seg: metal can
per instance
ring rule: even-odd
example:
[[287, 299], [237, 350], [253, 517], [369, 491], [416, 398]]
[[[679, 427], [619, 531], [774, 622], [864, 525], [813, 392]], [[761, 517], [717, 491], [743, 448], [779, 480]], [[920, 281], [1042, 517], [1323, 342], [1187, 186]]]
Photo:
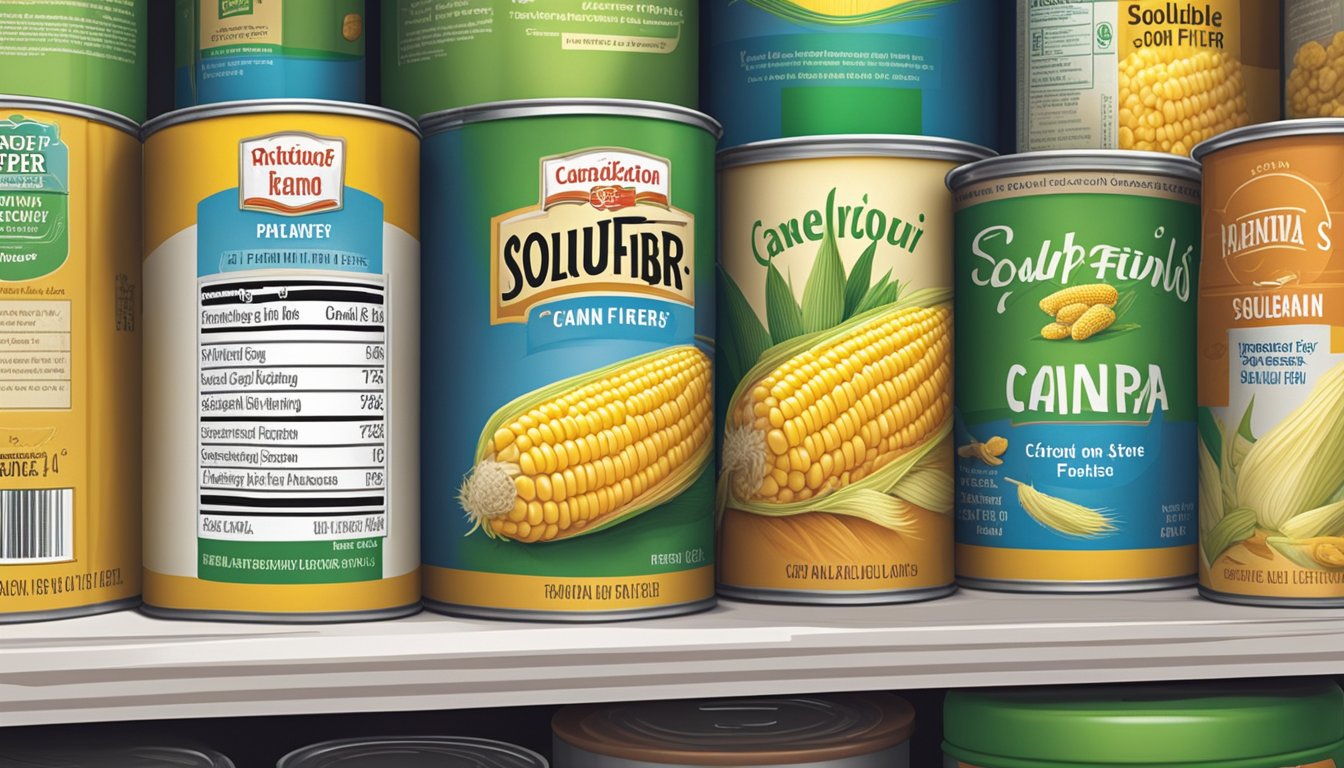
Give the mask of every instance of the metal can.
[[957, 378], [956, 404], [957, 572], [962, 585], [1014, 591], [1092, 592], [1165, 588], [1193, 583], [1195, 574], [1196, 504], [1194, 347], [1199, 256], [1199, 168], [1192, 160], [1163, 154], [1110, 151], [1061, 151], [1001, 157], [957, 169], [948, 178], [956, 204]]
[[872, 133], [941, 136], [998, 148], [1000, 89], [996, 80], [1002, 23], [1007, 21], [1002, 0], [949, 0], [933, 3], [904, 0], [869, 0], [857, 3], [838, 0], [713, 0], [706, 4], [706, 108], [725, 124], [724, 147], [792, 136]]
[[524, 8], [503, 0], [467, 0], [446, 14], [440, 5], [412, 0], [384, 0], [382, 16], [382, 98], [385, 105], [415, 116], [498, 101], [558, 98], [641, 99], [695, 108], [698, 103], [699, 5], [695, 0], [669, 0], [607, 7], [597, 11], [583, 0], [548, 0], [544, 9]]
[[175, 103], [178, 108], [228, 101], [307, 98], [355, 102], [365, 100], [365, 0], [175, 0]]
[[478, 738], [429, 736], [425, 737], [387, 737], [323, 742], [293, 751], [279, 760], [276, 768], [386, 768], [390, 765], [414, 768], [549, 768], [546, 759], [532, 751], [506, 743]]
[[1334, 247], [1334, 217], [1344, 212], [1344, 193], [1337, 182], [1337, 166], [1344, 161], [1344, 119], [1313, 119], [1278, 123], [1232, 132], [1196, 148], [1195, 157], [1203, 162], [1204, 252], [1221, 256], [1206, 263], [1199, 290], [1199, 466], [1202, 594], [1217, 600], [1262, 605], [1344, 606], [1344, 508], [1337, 493], [1344, 481], [1344, 338], [1335, 327], [1344, 325], [1344, 254]]
[[429, 476], [449, 480], [425, 484], [423, 515], [426, 602], [433, 609], [465, 615], [574, 621], [608, 620], [690, 612], [713, 606], [713, 417], [712, 413], [714, 180], [713, 153], [719, 127], [709, 117], [682, 107], [618, 100], [550, 100], [499, 104], [442, 113], [424, 119], [425, 306], [434, 308], [433, 322], [455, 332], [426, 335], [422, 355], [425, 387], [443, 394], [424, 403], [422, 457]]
[[692, 768], [698, 766], [746, 765], [776, 768], [910, 768], [909, 741], [913, 729], [914, 709], [904, 700], [884, 692], [792, 697], [697, 700], [573, 706], [559, 710], [553, 721], [553, 757], [557, 768]]
[[726, 597], [800, 603], [881, 603], [929, 599], [952, 593], [952, 200], [942, 180], [955, 166], [992, 155], [987, 149], [950, 140], [921, 137], [850, 136], [783, 139], [740, 147], [720, 154], [720, 343], [717, 360], [721, 457], [719, 483], [719, 590]]
[[310, 101], [269, 101], [192, 108], [164, 115], [145, 126], [146, 205], [144, 270], [146, 302], [145, 409], [145, 610], [169, 617], [303, 622], [387, 618], [419, 609], [418, 354], [419, 347], [418, 132], [410, 118], [379, 108]]
[[1120, 765], [1141, 768], [1338, 768], [1344, 765], [1344, 694], [1334, 681], [1309, 679], [1259, 682], [1216, 682], [966, 691], [952, 690], [946, 698], [943, 716], [945, 768], [1021, 768], [1025, 766], [1066, 765], [1072, 768], [1109, 768]]
[[1194, 3], [1153, 0], [1051, 0], [1017, 0], [1017, 151], [1073, 149], [1126, 149], [1187, 155], [1196, 143], [1236, 127], [1276, 120], [1280, 112], [1280, 3], [1276, 0], [1210, 0]]
[[0, 97], [0, 362], [0, 623], [55, 618], [110, 611], [135, 605], [140, 594], [139, 451], [141, 272], [139, 261], [140, 150], [135, 123], [111, 112], [50, 100]]
[[1340, 76], [1344, 61], [1344, 0], [1283, 0], [1283, 30], [1284, 118], [1344, 117], [1344, 79]]
[[234, 763], [227, 757], [213, 750], [176, 746], [154, 746], [132, 747], [121, 743], [93, 746], [82, 741], [78, 746], [43, 744], [39, 746], [30, 744], [17, 745], [6, 741], [0, 748], [0, 768], [234, 768]]

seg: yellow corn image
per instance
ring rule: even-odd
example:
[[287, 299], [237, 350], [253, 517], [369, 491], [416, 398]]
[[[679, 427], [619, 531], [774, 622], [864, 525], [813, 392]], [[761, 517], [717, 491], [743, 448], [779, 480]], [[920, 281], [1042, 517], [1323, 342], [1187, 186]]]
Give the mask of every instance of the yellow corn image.
[[1039, 523], [1062, 534], [1083, 537], [1096, 537], [1118, 530], [1114, 519], [1103, 510], [1089, 508], [1071, 501], [1043, 493], [1030, 484], [1007, 478], [1009, 482], [1017, 486], [1018, 501], [1024, 510]]
[[1241, 62], [1224, 52], [1184, 47], [1149, 47], [1133, 52], [1122, 61], [1119, 68], [1119, 146], [1123, 149], [1145, 150], [1187, 155], [1197, 143], [1231, 129], [1246, 125], [1250, 122]]
[[1051, 294], [1039, 302], [1040, 309], [1061, 323], [1057, 315], [1066, 308], [1076, 304], [1084, 305], [1084, 312], [1097, 304], [1112, 307], [1118, 302], [1119, 294], [1114, 286], [1102, 283], [1066, 287]]
[[491, 417], [477, 452], [477, 464], [462, 485], [458, 499], [476, 527], [490, 536], [526, 542], [556, 541], [609, 527], [669, 500], [688, 488], [706, 467], [711, 452], [713, 423], [710, 357], [696, 347], [678, 345], [550, 385], [507, 404]]
[[1070, 328], [1071, 337], [1075, 341], [1084, 341], [1112, 325], [1116, 319], [1116, 314], [1110, 307], [1098, 304], [1088, 309]]
[[1327, 46], [1313, 40], [1305, 43], [1294, 54], [1292, 69], [1285, 84], [1287, 117], [1294, 118], [1344, 116], [1344, 30], [1336, 33]]

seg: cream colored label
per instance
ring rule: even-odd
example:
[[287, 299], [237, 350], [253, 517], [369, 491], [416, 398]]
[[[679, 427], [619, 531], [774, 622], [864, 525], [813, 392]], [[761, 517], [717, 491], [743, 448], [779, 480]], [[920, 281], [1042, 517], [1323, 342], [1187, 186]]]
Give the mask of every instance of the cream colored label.
[[203, 50], [228, 46], [253, 44], [282, 45], [282, 28], [283, 12], [281, 0], [200, 0], [200, 46]]
[[344, 140], [290, 132], [244, 140], [239, 144], [239, 196], [241, 209], [295, 216], [338, 210], [344, 206], [345, 145]]
[[28, 410], [69, 409], [71, 405], [71, 305], [69, 301], [0, 301], [0, 410]]

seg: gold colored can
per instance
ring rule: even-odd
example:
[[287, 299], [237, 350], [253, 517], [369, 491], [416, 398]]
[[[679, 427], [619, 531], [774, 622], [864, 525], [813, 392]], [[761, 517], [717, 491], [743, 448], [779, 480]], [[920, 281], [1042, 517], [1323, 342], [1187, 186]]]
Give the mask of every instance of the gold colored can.
[[109, 611], [136, 604], [140, 590], [139, 484], [140, 266], [138, 262], [141, 166], [135, 123], [112, 113], [64, 102], [10, 97], [0, 101], [0, 335], [0, 622], [47, 619]]

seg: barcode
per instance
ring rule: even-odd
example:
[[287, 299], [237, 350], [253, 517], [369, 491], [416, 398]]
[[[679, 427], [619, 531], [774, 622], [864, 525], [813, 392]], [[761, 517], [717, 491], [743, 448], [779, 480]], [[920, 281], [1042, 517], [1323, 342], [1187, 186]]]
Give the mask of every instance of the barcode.
[[0, 565], [24, 564], [72, 560], [73, 538], [73, 488], [37, 490], [0, 490]]

